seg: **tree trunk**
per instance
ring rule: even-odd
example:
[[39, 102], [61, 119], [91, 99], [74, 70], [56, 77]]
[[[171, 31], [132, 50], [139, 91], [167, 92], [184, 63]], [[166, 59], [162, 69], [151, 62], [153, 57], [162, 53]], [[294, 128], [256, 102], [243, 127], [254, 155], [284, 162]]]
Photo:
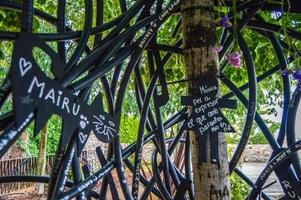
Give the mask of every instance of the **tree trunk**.
[[[196, 95], [196, 90], [198, 87], [196, 78], [201, 78], [205, 76], [218, 74], [218, 56], [212, 49], [216, 42], [215, 33], [215, 29], [211, 25], [214, 20], [213, 7], [213, 0], [184, 0], [181, 7], [183, 24], [183, 40], [184, 56], [187, 74], [188, 84], [188, 91], [189, 95]], [[192, 162], [195, 197], [196, 200], [211, 200], [215, 199], [222, 200], [226, 200], [230, 199], [229, 164], [228, 166], [227, 151], [227, 147], [224, 133], [219, 133], [219, 159], [220, 167], [216, 164], [211, 164], [209, 159], [210, 152], [208, 134], [207, 137], [207, 155], [208, 160], [204, 163], [199, 163], [199, 153], [198, 132], [190, 132], [192, 151]]]
[[[41, 134], [41, 139], [39, 148], [39, 152], [37, 166], [37, 175], [40, 176], [45, 176], [46, 164], [47, 163], [46, 158], [47, 150], [46, 152], [47, 142], [47, 137], [48, 133], [47, 128], [47, 123], [43, 128]], [[37, 183], [37, 190], [38, 194], [43, 194], [44, 192], [44, 183]]]

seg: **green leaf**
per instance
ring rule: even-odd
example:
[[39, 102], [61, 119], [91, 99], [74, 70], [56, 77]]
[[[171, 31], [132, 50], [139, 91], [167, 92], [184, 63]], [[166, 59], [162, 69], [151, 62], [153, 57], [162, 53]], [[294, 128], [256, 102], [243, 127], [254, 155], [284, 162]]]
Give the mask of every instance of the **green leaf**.
[[42, 5], [44, 5], [46, 2], [46, 0], [38, 0], [38, 3]]

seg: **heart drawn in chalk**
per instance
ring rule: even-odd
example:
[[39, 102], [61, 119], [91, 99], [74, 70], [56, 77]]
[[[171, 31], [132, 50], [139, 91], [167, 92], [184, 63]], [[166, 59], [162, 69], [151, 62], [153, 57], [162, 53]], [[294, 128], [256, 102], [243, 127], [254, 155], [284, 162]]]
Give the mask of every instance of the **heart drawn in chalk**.
[[88, 136], [88, 135], [83, 134], [83, 132], [80, 132], [79, 135], [80, 142], [83, 144], [86, 140]]
[[32, 67], [32, 63], [28, 61], [26, 61], [26, 59], [21, 57], [19, 61], [19, 67], [21, 74], [21, 76], [24, 76]]

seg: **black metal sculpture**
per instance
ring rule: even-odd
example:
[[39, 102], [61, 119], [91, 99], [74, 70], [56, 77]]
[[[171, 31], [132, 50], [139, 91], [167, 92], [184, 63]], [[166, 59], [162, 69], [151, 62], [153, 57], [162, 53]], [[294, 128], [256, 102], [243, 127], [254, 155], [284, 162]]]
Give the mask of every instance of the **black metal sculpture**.
[[[183, 109], [164, 122], [159, 109], [169, 101], [167, 86], [164, 74], [164, 67], [173, 54], [182, 54], [181, 39], [173, 45], [159, 44], [156, 39], [157, 32], [162, 24], [172, 15], [180, 15], [180, 0], [138, 0], [128, 8], [126, 1], [120, 0], [122, 11], [120, 16], [104, 24], [102, 17], [104, 12], [102, 0], [97, 0], [96, 6], [92, 4], [92, 0], [85, 0], [85, 23], [82, 31], [74, 31], [66, 25], [65, 17], [66, 13], [65, 1], [59, 1], [57, 18], [34, 8], [32, 0], [24, 0], [22, 4], [11, 1], [0, 1], [0, 9], [11, 9], [22, 12], [23, 17], [21, 33], [0, 31], [0, 40], [15, 40], [15, 46], [11, 68], [0, 88], [0, 105], [2, 106], [12, 92], [14, 100], [14, 110], [0, 116], [0, 158], [10, 148], [30, 122], [35, 120], [37, 133], [53, 113], [59, 114], [65, 121], [52, 172], [49, 177], [29, 176], [8, 176], [0, 177], [0, 183], [13, 182], [39, 182], [48, 183], [48, 199], [69, 199], [74, 197], [78, 199], [105, 198], [109, 186], [113, 200], [120, 198], [110, 172], [116, 168], [123, 194], [126, 199], [138, 199], [139, 183], [146, 187], [139, 199], [147, 199], [151, 194], [163, 199], [193, 199], [191, 172], [189, 156], [185, 156], [185, 172], [180, 171], [170, 157], [178, 144], [185, 143], [185, 155], [189, 155], [189, 141], [183, 132], [188, 121], [187, 108]], [[288, 64], [298, 58], [300, 54], [287, 58], [281, 51], [289, 46], [274, 34], [282, 28], [266, 22], [257, 15], [258, 10], [281, 10], [285, 12], [301, 13], [300, 3], [296, 0], [284, 1], [282, 5], [275, 2], [252, 0], [238, 2], [237, 11], [243, 15], [238, 22], [237, 30], [248, 28], [270, 39], [280, 63], [260, 76], [256, 76], [252, 55], [246, 41], [238, 30], [237, 34], [238, 43], [246, 62], [248, 77], [248, 84], [238, 87], [223, 74], [225, 64], [222, 63], [220, 79], [232, 92], [222, 95], [226, 102], [232, 97], [236, 98], [246, 107], [247, 115], [240, 142], [230, 162], [230, 173], [235, 172], [253, 188], [247, 199], [256, 199], [259, 194], [265, 199], [272, 199], [263, 190], [266, 180], [274, 170], [283, 188], [284, 199], [301, 199], [300, 179], [301, 175], [300, 160], [295, 152], [301, 149], [301, 141], [296, 141], [295, 136], [296, 111], [300, 102], [301, 88], [300, 83], [291, 96], [290, 80], [286, 75], [282, 75], [283, 85], [283, 111], [281, 127], [276, 139], [256, 110], [257, 98], [256, 93], [257, 83], [278, 72], [287, 69]], [[273, 150], [270, 161], [254, 183], [236, 166], [247, 143], [254, 120], [267, 139]], [[132, 74], [135, 74], [135, 88], [139, 110], [141, 114], [137, 141], [123, 149], [120, 144], [119, 129], [120, 116], [127, 87]], [[92, 173], [83, 165], [84, 176], [82, 176], [79, 156], [92, 129], [100, 141], [110, 143], [106, 157], [100, 146], [96, 150], [101, 167], [98, 171]], [[40, 48], [52, 58], [53, 80], [43, 75], [31, 54], [33, 50], [21, 50], [23, 45]], [[147, 179], [140, 172], [143, 146], [151, 140], [155, 146], [152, 159], [153, 178]], [[58, 33], [32, 33], [33, 16], [42, 18], [57, 28]], [[109, 112], [104, 112], [102, 94], [99, 93], [92, 105], [86, 105], [92, 84], [97, 80], [101, 81]], [[151, 78], [148, 87], [144, 85], [139, 65], [145, 51]], [[229, 30], [225, 30], [220, 41], [224, 47], [218, 56], [222, 59], [233, 42], [233, 36]], [[184, 124], [173, 139], [165, 139], [165, 130], [179, 123]], [[75, 40], [78, 44], [72, 56], [66, 61], [66, 52], [65, 45], [68, 40]], [[133, 174], [132, 189], [127, 181], [124, 164], [128, 167]], [[292, 39], [301, 40], [301, 33], [287, 28], [287, 33]], [[55, 53], [44, 41], [57, 41], [59, 52]], [[92, 28], [93, 6], [96, 7], [97, 24]], [[94, 48], [89, 48], [87, 44], [90, 36], [95, 36]], [[98, 180], [103, 180], [100, 192], [92, 188]], [[68, 171], [72, 170], [73, 180], [67, 180]], [[173, 32], [180, 32], [180, 21]], [[232, 7], [232, 1], [225, 0], [227, 6]], [[228, 129], [223, 132], [234, 130], [227, 122]], [[241, 92], [248, 89], [248, 98]], [[100, 36], [103, 31], [108, 32], [104, 38]], [[161, 85], [161, 94], [157, 90], [157, 84]], [[135, 155], [134, 162], [129, 159], [131, 154]], [[161, 154], [161, 162], [158, 163], [157, 155]], [[288, 148], [283, 145], [286, 136]], [[171, 193], [171, 186], [175, 186], [175, 192]], [[111, 73], [112, 79], [108, 80], [108, 73]], [[144, 135], [145, 128], [149, 134]], [[165, 143], [170, 143], [168, 149]], [[216, 160], [216, 154], [211, 160]], [[154, 104], [150, 103], [154, 98]], [[21, 86], [18, 81], [22, 81]]]

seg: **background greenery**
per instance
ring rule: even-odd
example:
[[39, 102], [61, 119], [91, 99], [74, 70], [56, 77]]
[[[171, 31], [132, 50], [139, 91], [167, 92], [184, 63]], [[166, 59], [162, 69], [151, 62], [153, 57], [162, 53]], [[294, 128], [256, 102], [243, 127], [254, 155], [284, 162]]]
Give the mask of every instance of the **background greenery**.
[[[253, 31], [245, 28], [243, 34], [252, 52], [254, 59], [257, 74], [261, 74], [276, 65], [278, 62], [274, 55], [274, 51], [269, 41], [265, 38]], [[259, 84], [258, 91], [258, 98], [259, 102], [258, 112], [262, 115], [280, 115], [274, 107], [282, 105], [281, 91], [282, 87], [280, 73], [265, 80]], [[139, 121], [139, 114], [136, 106], [131, 102], [135, 102], [134, 83], [133, 78], [129, 89], [128, 89], [123, 110], [121, 131], [121, 140], [126, 143], [132, 142], [135, 138]], [[239, 141], [242, 128], [244, 124], [246, 110], [239, 102], [237, 110], [225, 110], [226, 115], [237, 131], [236, 133], [228, 134], [227, 139], [229, 143], [236, 143]], [[82, 29], [84, 12], [84, 1], [67, 1], [67, 21], [69, 26], [76, 30]], [[169, 85], [170, 101], [163, 109], [163, 115], [165, 119], [181, 107], [179, 96], [185, 94], [186, 83], [176, 83], [178, 84]], [[5, 31], [19, 31], [21, 26], [21, 13], [10, 10], [0, 10], [0, 30]], [[185, 69], [182, 56], [176, 55], [168, 63], [165, 68], [166, 77], [168, 82], [185, 79]], [[180, 18], [177, 16], [172, 16], [159, 31], [158, 43], [163, 43], [172, 44], [180, 38], [180, 33], [176, 37], [172, 37], [172, 31]], [[9, 69], [12, 49], [12, 42], [8, 41], [0, 41], [0, 79], [3, 80]], [[237, 69], [227, 66], [224, 72], [237, 86], [247, 83], [246, 68]], [[272, 23], [289, 26], [295, 29], [300, 29], [299, 16], [294, 15], [294, 24], [292, 24], [290, 18], [284, 17], [279, 20], [273, 19], [270, 12], [263, 12], [259, 14], [266, 20]], [[120, 15], [119, 3], [117, 0], [105, 0], [105, 22]], [[39, 0], [34, 2], [36, 7], [56, 17], [57, 1]], [[43, 20], [34, 17], [34, 32], [56, 32], [55, 28]], [[54, 117], [49, 124], [49, 135], [55, 142], [58, 141], [59, 133], [56, 127], [60, 126], [60, 118]], [[256, 126], [252, 131], [249, 143], [256, 144], [264, 144], [267, 142], [260, 130]], [[27, 131], [30, 136], [28, 147], [30, 154], [36, 155], [39, 138], [31, 138], [31, 126]], [[36, 61], [46, 70], [50, 60], [41, 52], [36, 52]], [[266, 119], [266, 121], [272, 133], [276, 135], [280, 123]], [[146, 85], [149, 80], [147, 63], [141, 69]], [[54, 143], [50, 142], [47, 148], [48, 153], [53, 153], [55, 148]], [[70, 56], [76, 45], [71, 41], [68, 50]], [[11, 103], [7, 102], [1, 113], [11, 109]], [[221, 85], [221, 90], [223, 94], [229, 92], [225, 86]], [[299, 43], [294, 42], [287, 40], [298, 48]], [[49, 43], [55, 50], [57, 45], [54, 43]], [[247, 90], [243, 93], [247, 96]], [[92, 37], [90, 44], [92, 46]], [[296, 66], [296, 63], [291, 64]]]
[[[252, 52], [256, 69], [256, 73], [259, 75], [278, 64], [274, 51], [270, 43], [267, 39], [255, 32], [245, 28], [243, 35], [247, 42]], [[280, 73], [260, 82], [258, 89], [258, 111], [262, 116], [271, 116], [281, 114], [274, 108], [282, 105], [282, 86]], [[135, 103], [134, 82], [134, 77], [132, 77], [130, 85], [128, 89], [123, 109], [120, 132], [121, 138], [121, 142], [128, 143], [135, 141], [139, 123], [139, 113]], [[233, 125], [237, 132], [227, 135], [227, 141], [234, 144], [239, 141], [243, 126], [245, 121], [246, 110], [239, 102], [237, 110], [224, 110], [224, 113]], [[84, 4], [83, 0], [76, 1], [67, 1], [67, 22], [70, 27], [75, 30], [81, 30], [83, 26], [84, 12]], [[181, 107], [179, 96], [185, 95], [186, 87], [186, 83], [169, 84], [170, 100], [167, 105], [163, 108], [162, 113], [165, 120]], [[0, 31], [20, 31], [21, 23], [21, 13], [11, 10], [0, 10]], [[167, 82], [185, 79], [185, 69], [183, 59], [180, 55], [175, 55], [168, 63], [165, 68]], [[47, 149], [48, 154], [54, 153], [60, 136], [61, 119], [57, 116], [53, 116], [48, 124], [48, 138]], [[181, 38], [181, 33], [172, 38], [172, 31], [180, 18], [177, 16], [172, 16], [162, 27], [158, 34], [158, 43], [172, 44]], [[301, 27], [299, 15], [288, 14], [280, 19], [274, 19], [269, 12], [262, 12], [258, 14], [268, 22], [300, 30]], [[11, 58], [12, 47], [13, 43], [9, 41], [0, 41], [0, 80], [4, 79], [9, 69]], [[223, 73], [238, 86], [240, 86], [248, 82], [245, 66], [237, 70], [228, 65]], [[34, 138], [32, 134], [33, 124], [25, 130], [29, 137], [29, 141], [26, 147], [20, 140], [17, 144], [26, 151], [30, 155], [37, 155], [40, 136]], [[234, 175], [231, 178], [233, 199], [240, 199], [246, 195], [248, 190], [243, 182]], [[120, 15], [119, 0], [105, 0], [105, 22]], [[35, 7], [44, 11], [51, 15], [56, 16], [57, 8], [57, 1], [51, 0], [35, 0]], [[55, 28], [43, 20], [34, 17], [34, 32], [47, 33], [56, 32]], [[255, 124], [250, 137], [249, 143], [254, 144], [266, 144], [267, 142], [259, 128]], [[36, 60], [46, 72], [50, 62], [42, 52], [35, 52]], [[300, 43], [292, 40], [282, 33], [278, 33], [277, 36], [281, 38], [290, 45], [292, 49], [299, 49]], [[277, 131], [280, 123], [270, 120], [266, 117], [265, 121], [274, 135], [277, 135]], [[143, 78], [147, 86], [150, 78], [147, 63], [144, 63], [141, 67]], [[0, 113], [4, 113], [12, 109], [11, 100], [4, 105]], [[68, 44], [68, 53], [67, 57], [71, 55], [76, 46], [73, 41]], [[230, 91], [223, 85], [221, 85], [221, 91], [224, 95]], [[291, 69], [299, 66], [299, 59], [290, 65]], [[56, 48], [56, 43], [49, 43], [55, 50]], [[292, 55], [292, 53], [285, 51], [286, 56]], [[99, 89], [100, 86], [96, 84], [94, 89]], [[88, 45], [92, 46], [92, 37]], [[168, 134], [176, 130], [168, 130]], [[135, 1], [127, 1], [131, 4]], [[247, 90], [243, 94], [248, 95]], [[93, 23], [95, 26], [95, 18]]]

